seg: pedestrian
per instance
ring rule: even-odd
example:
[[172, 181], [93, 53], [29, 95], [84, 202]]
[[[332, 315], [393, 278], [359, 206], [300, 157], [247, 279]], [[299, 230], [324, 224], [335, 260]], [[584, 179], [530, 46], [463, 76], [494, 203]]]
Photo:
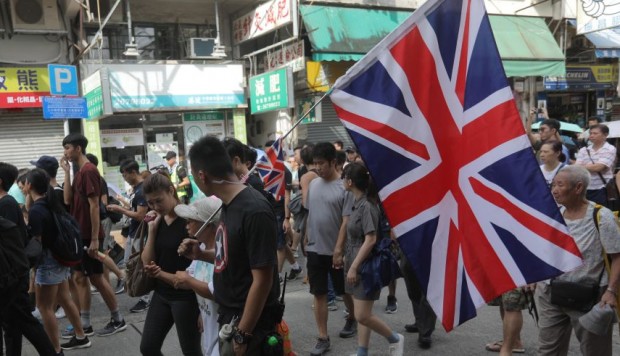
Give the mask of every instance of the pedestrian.
[[590, 127], [590, 133], [589, 137], [590, 145], [579, 150], [575, 164], [585, 167], [590, 174], [590, 181], [586, 195], [587, 200], [606, 206], [607, 204], [607, 196], [606, 185], [610, 180], [614, 178], [614, 166], [616, 159], [616, 148], [606, 141], [609, 131], [609, 127], [605, 125], [600, 124]]
[[[579, 164], [562, 168], [553, 180], [552, 193], [557, 202], [561, 207], [561, 211], [570, 233], [581, 253], [584, 263], [575, 270], [565, 273], [549, 281], [539, 282], [536, 288], [537, 303], [539, 315], [538, 355], [567, 355], [571, 332], [574, 330], [583, 355], [612, 356], [612, 330], [613, 324], [609, 323], [600, 335], [592, 332], [582, 326], [579, 320], [591, 306], [597, 303], [602, 307], [617, 308], [616, 301], [620, 279], [620, 234], [613, 212], [602, 206], [596, 219], [594, 215], [594, 203], [586, 199], [586, 191], [592, 174]], [[562, 291], [555, 283], [559, 281], [570, 290], [589, 290], [590, 296], [586, 295], [583, 305], [558, 305]], [[611, 259], [611, 276], [605, 271], [603, 251]]]
[[[97, 331], [98, 336], [108, 336], [124, 330], [128, 327], [120, 312], [114, 291], [109, 283], [103, 279], [103, 264], [97, 256], [102, 247], [103, 233], [100, 221], [100, 215], [101, 177], [95, 165], [89, 162], [86, 156], [87, 138], [80, 134], [74, 133], [63, 138], [64, 157], [61, 161], [61, 166], [65, 173], [64, 184], [64, 203], [70, 205], [70, 213], [78, 222], [86, 251], [80, 264], [74, 267], [73, 276], [77, 291], [82, 325], [87, 336], [93, 335], [93, 329], [90, 321], [91, 297], [89, 282], [99, 291], [111, 314], [110, 322], [102, 329]], [[70, 171], [71, 167], [70, 162], [76, 165], [78, 169], [72, 183]], [[62, 337], [72, 338], [75, 330], [67, 330]]]
[[164, 157], [166, 162], [169, 175], [172, 182], [177, 192], [177, 195], [183, 204], [189, 204], [190, 198], [192, 197], [193, 193], [191, 185], [186, 168], [181, 164], [177, 160], [177, 153], [173, 151], [168, 151]]
[[[43, 169], [35, 168], [28, 173], [26, 179], [25, 190], [33, 202], [29, 212], [28, 226], [32, 237], [41, 241], [43, 248], [43, 253], [36, 266], [35, 282], [37, 306], [40, 312], [45, 330], [57, 353], [62, 355], [62, 350], [67, 350], [90, 347], [91, 343], [85, 334], [81, 324], [78, 310], [70, 295], [68, 280], [71, 274], [70, 267], [61, 265], [54, 257], [49, 247], [58, 235], [58, 228], [53, 214], [68, 214], [61, 203], [55, 195], [48, 175]], [[60, 345], [58, 335], [59, 335], [58, 324], [55, 314], [55, 309], [58, 304], [63, 308], [67, 317], [75, 329], [75, 334], [69, 342]]]
[[[131, 186], [132, 192], [128, 208], [113, 204], [107, 206], [107, 210], [120, 213], [126, 216], [130, 219], [124, 253], [124, 265], [126, 265], [133, 251], [134, 245], [138, 242], [135, 238], [139, 226], [148, 211], [148, 206], [143, 191], [143, 185], [144, 179], [140, 173], [139, 166], [135, 160], [126, 160], [121, 162], [119, 170], [124, 180]], [[136, 313], [144, 311], [148, 309], [150, 301], [150, 294], [146, 294], [140, 298], [136, 304], [130, 308], [130, 312]]]
[[[214, 298], [219, 307], [219, 328], [230, 323], [234, 328], [232, 340], [221, 341], [220, 349], [233, 348], [235, 355], [261, 355], [263, 348], [268, 347], [269, 337], [274, 335], [277, 323], [282, 320], [283, 308], [278, 301], [279, 290], [276, 249], [276, 219], [271, 206], [262, 193], [252, 188], [244, 186], [234, 173], [231, 161], [223, 144], [216, 138], [207, 136], [194, 143], [189, 153], [192, 170], [197, 178], [196, 182], [201, 191], [208, 196], [215, 196], [222, 200], [222, 213], [216, 236], [216, 250], [210, 252], [207, 261], [214, 260]], [[180, 248], [180, 252], [199, 249], [196, 240], [189, 240]]]
[[[213, 263], [195, 259], [187, 271], [177, 271], [174, 280], [174, 288], [191, 290], [195, 291], [200, 311], [200, 321], [198, 325], [202, 325], [202, 343], [204, 355], [219, 356], [217, 312], [217, 305], [214, 300], [213, 293], [213, 275], [214, 267]], [[189, 205], [177, 205], [174, 210], [177, 215], [187, 220], [187, 230], [189, 235], [196, 238], [198, 242], [202, 244], [201, 249], [210, 250], [215, 249], [215, 236], [220, 219], [221, 200], [214, 197], [207, 197], [199, 200]], [[199, 229], [208, 220], [207, 227], [198, 234]], [[188, 271], [192, 271], [191, 275]]]
[[310, 182], [305, 204], [309, 212], [306, 229], [308, 237], [307, 254], [307, 265], [310, 288], [310, 292], [314, 297], [314, 309], [315, 319], [319, 335], [315, 346], [311, 353], [313, 355], [321, 355], [331, 348], [330, 339], [327, 333], [328, 307], [328, 276], [331, 276], [335, 293], [342, 296], [346, 307], [349, 312], [345, 325], [338, 335], [343, 338], [353, 337], [357, 331], [357, 324], [354, 317], [355, 313], [351, 295], [345, 293], [343, 265], [343, 255], [346, 238], [346, 224], [351, 211], [353, 200], [351, 196], [345, 192], [342, 179], [336, 169], [337, 164], [336, 151], [333, 145], [327, 142], [323, 142], [314, 146], [312, 154], [318, 177]]
[[156, 278], [155, 287], [144, 325], [140, 346], [140, 350], [143, 355], [161, 355], [161, 348], [166, 336], [173, 325], [176, 327], [180, 345], [184, 355], [202, 355], [200, 340], [200, 334], [196, 325], [199, 314], [198, 304], [194, 292], [190, 290], [180, 290], [174, 288], [174, 278], [177, 271], [183, 271], [189, 267], [191, 260], [177, 253], [177, 248], [185, 238], [189, 237], [185, 228], [187, 223], [185, 219], [176, 215], [174, 208], [180, 203], [172, 182], [164, 175], [158, 173], [150, 176], [143, 182], [143, 191], [148, 204], [152, 210], [147, 213], [148, 227], [148, 237], [141, 256], [145, 270], [152, 278]]
[[561, 168], [565, 167], [564, 158], [564, 154], [562, 151], [562, 142], [552, 140], [545, 143], [541, 146], [540, 153], [540, 160], [542, 164], [540, 166], [541, 170], [550, 189], [553, 179], [557, 174]]
[[[560, 121], [546, 117], [546, 111], [542, 114], [547, 118], [541, 122], [537, 134], [533, 133], [531, 128], [534, 119], [537, 115], [537, 109], [532, 109], [526, 123], [526, 131], [538, 159], [539, 159], [540, 149], [543, 143], [552, 140], [562, 142], [560, 131], [561, 125]], [[565, 158], [564, 163], [569, 164], [570, 153], [568, 149], [564, 144], [562, 150]]]
[[[28, 339], [40, 355], [57, 355], [41, 324], [32, 314], [33, 307], [28, 294], [28, 268], [24, 265], [20, 278], [16, 285], [10, 286], [0, 291], [0, 321], [4, 335], [5, 348], [7, 356], [19, 356], [22, 352], [22, 334]], [[17, 239], [21, 241], [10, 241], [11, 245], [16, 246], [16, 258], [26, 262], [24, 246], [26, 246], [26, 227], [21, 210], [17, 201], [8, 192], [17, 178], [18, 172], [16, 167], [8, 163], [0, 162], [0, 219], [1, 226], [13, 224], [18, 228], [2, 229], [0, 235], [0, 239]]]
[[347, 241], [345, 257], [345, 267], [346, 277], [345, 292], [353, 296], [355, 319], [359, 323], [357, 356], [367, 356], [369, 347], [370, 331], [374, 331], [387, 339], [389, 346], [389, 355], [394, 356], [402, 356], [404, 349], [404, 336], [396, 333], [383, 321], [373, 314], [372, 309], [375, 301], [379, 299], [381, 289], [367, 295], [361, 279], [361, 268], [363, 263], [370, 255], [377, 240], [380, 210], [378, 206], [379, 200], [376, 189], [365, 166], [360, 163], [354, 162], [348, 164], [343, 173], [344, 189], [351, 193], [355, 199], [352, 210], [346, 225]]

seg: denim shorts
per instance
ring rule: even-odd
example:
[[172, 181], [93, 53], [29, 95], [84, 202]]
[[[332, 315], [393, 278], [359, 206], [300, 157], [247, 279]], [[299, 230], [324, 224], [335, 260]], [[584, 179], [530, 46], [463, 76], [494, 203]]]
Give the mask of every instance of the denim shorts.
[[35, 282], [38, 285], [56, 285], [61, 283], [69, 278], [71, 273], [70, 267], [64, 266], [56, 261], [49, 250], [45, 250], [41, 260], [36, 269]]

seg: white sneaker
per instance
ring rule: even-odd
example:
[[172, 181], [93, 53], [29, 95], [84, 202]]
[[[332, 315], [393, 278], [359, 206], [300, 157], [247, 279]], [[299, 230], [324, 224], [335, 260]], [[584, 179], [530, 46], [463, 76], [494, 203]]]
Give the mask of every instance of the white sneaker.
[[34, 308], [36, 309], [32, 312], [32, 314], [36, 319], [41, 320], [42, 318], [40, 312], [38, 308]]
[[64, 309], [61, 307], [59, 307], [55, 314], [56, 319], [61, 319], [66, 317], [66, 315]]
[[392, 356], [402, 356], [404, 352], [404, 337], [401, 333], [397, 334], [399, 338], [399, 340], [397, 343], [389, 344], [389, 355]]

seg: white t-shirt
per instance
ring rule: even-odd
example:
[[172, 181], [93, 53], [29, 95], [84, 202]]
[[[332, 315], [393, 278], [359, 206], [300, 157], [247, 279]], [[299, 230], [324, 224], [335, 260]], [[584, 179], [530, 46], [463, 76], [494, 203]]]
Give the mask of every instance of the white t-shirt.
[[551, 186], [553, 179], [561, 168], [565, 166], [565, 164], [561, 163], [556, 167], [556, 168], [551, 171], [547, 171], [544, 164], [539, 166], [544, 176], [548, 186]]
[[[218, 335], [219, 330], [217, 321], [218, 317], [217, 308], [217, 304], [212, 300], [199, 296], [201, 295], [196, 294], [197, 299], [203, 323], [202, 344], [204, 356], [205, 355], [219, 356]], [[187, 271], [196, 279], [203, 282], [208, 283], [210, 289], [213, 294], [214, 289], [213, 286], [213, 277], [214, 265], [203, 261], [193, 261]]]

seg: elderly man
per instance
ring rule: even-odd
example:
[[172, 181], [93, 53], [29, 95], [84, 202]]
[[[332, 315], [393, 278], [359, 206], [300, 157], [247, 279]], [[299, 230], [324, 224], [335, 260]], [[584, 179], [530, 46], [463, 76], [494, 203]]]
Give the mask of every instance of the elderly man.
[[590, 182], [587, 188], [587, 199], [602, 205], [607, 205], [607, 196], [606, 185], [614, 176], [613, 170], [616, 157], [616, 148], [606, 141], [610, 129], [605, 125], [598, 124], [590, 127], [590, 136], [589, 134], [590, 145], [579, 150], [576, 159], [576, 164], [585, 167], [590, 174]]
[[[540, 316], [539, 324], [540, 330], [538, 355], [567, 355], [572, 328], [575, 332], [583, 355], [612, 356], [612, 325], [609, 325], [604, 335], [597, 335], [585, 329], [577, 320], [587, 312], [579, 306], [560, 306], [558, 301], [552, 303], [552, 294], [560, 294], [558, 283], [572, 283], [571, 290], [582, 289], [591, 290], [591, 303], [597, 302], [605, 308], [607, 304], [613, 308], [617, 307], [615, 302], [620, 276], [620, 234], [612, 212], [603, 206], [600, 211], [598, 225], [594, 219], [594, 204], [586, 199], [586, 192], [590, 179], [590, 174], [583, 166], [565, 166], [553, 179], [552, 194], [561, 207], [562, 213], [570, 232], [583, 256], [584, 264], [573, 271], [565, 273], [549, 282], [540, 282], [537, 287], [537, 297]], [[603, 248], [611, 260], [611, 275], [607, 276], [602, 255]]]

